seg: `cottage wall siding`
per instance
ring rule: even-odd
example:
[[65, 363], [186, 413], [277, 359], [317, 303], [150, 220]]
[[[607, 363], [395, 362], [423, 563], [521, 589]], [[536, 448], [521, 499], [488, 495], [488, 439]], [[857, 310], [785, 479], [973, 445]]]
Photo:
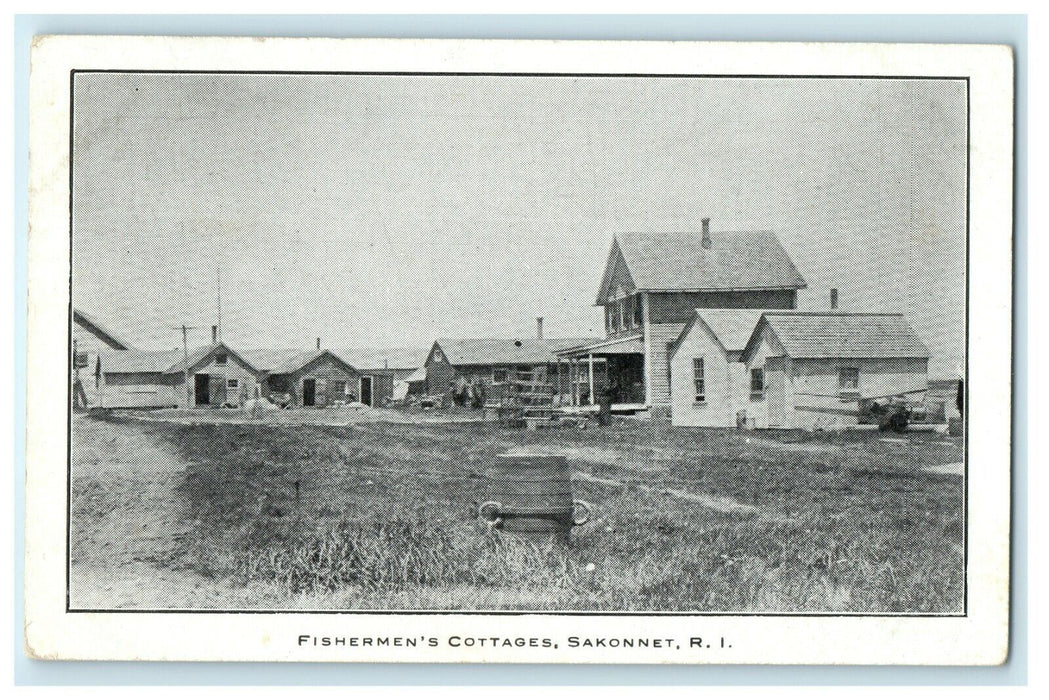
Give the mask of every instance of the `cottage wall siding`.
[[[671, 416], [672, 424], [682, 426], [730, 427], [735, 425], [733, 393], [734, 381], [730, 365], [739, 363], [730, 363], [722, 347], [702, 323], [696, 323], [677, 349], [671, 360]], [[703, 358], [705, 401], [695, 402], [694, 362], [696, 358]]]
[[345, 382], [353, 398], [359, 400], [359, 373], [347, 371], [345, 367], [325, 353], [302, 368], [288, 375], [287, 383], [294, 387], [294, 403], [298, 406], [303, 406], [303, 381], [310, 378], [316, 382], [315, 407], [331, 406], [335, 401], [349, 401], [345, 391], [337, 392], [335, 382]]
[[650, 342], [651, 356], [650, 364], [651, 400], [653, 406], [669, 406], [671, 402], [670, 387], [670, 375], [669, 352], [670, 345], [676, 341], [684, 328], [685, 323], [675, 323], [657, 324], [653, 323], [648, 327], [651, 334]]
[[[196, 405], [195, 386], [195, 374], [207, 374], [213, 377], [220, 377], [224, 380], [236, 379], [238, 383], [237, 389], [225, 391], [225, 403], [240, 405], [243, 399], [254, 398], [258, 379], [256, 372], [239, 361], [234, 353], [226, 351], [228, 360], [225, 365], [217, 364], [214, 352], [210, 354], [205, 364], [192, 368], [189, 376], [191, 397], [190, 402], [191, 407]], [[186, 407], [186, 392], [184, 384], [184, 376], [181, 371], [168, 376], [174, 376], [175, 388], [175, 399], [179, 407]]]
[[[790, 385], [792, 400], [788, 402], [786, 413], [789, 427], [810, 429], [817, 428], [828, 429], [858, 426], [859, 400], [851, 397], [843, 398], [840, 393], [840, 369], [856, 367], [859, 371], [859, 396], [864, 397], [891, 396], [913, 391], [925, 391], [928, 387], [927, 360], [923, 358], [875, 359], [792, 359]], [[922, 394], [909, 394], [911, 400], [922, 400]]]
[[761, 290], [757, 291], [725, 292], [649, 292], [649, 303], [652, 323], [688, 323], [695, 315], [697, 309], [794, 309], [796, 305], [796, 290]]
[[[96, 395], [96, 405], [108, 408], [152, 408], [171, 407], [177, 404], [173, 379], [160, 373], [150, 372], [104, 373]], [[95, 383], [92, 377], [91, 381], [92, 387]]]
[[[766, 360], [771, 357], [783, 357], [782, 349], [766, 325], [762, 325], [756, 345], [745, 366], [746, 387], [743, 395], [745, 399], [742, 406], [738, 410], [746, 411], [747, 425], [757, 428], [769, 428], [769, 414], [766, 393], [754, 394], [750, 390], [750, 378], [752, 368], [766, 369]], [[786, 389], [789, 394], [789, 380]]]

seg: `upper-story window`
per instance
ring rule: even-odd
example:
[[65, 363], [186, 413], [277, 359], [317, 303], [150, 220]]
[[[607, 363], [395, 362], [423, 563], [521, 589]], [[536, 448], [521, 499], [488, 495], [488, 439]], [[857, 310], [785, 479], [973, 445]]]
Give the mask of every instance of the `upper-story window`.
[[639, 328], [643, 326], [644, 324], [643, 302], [641, 293], [633, 296], [633, 313], [634, 325]]
[[219, 366], [227, 365], [228, 359], [228, 355], [225, 353], [217, 353], [215, 356], [215, 364]]

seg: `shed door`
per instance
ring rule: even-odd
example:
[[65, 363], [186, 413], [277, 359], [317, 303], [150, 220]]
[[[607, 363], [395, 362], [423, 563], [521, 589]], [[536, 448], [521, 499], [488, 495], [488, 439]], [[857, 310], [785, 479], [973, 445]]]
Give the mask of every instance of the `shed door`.
[[769, 427], [783, 427], [785, 420], [785, 389], [784, 362], [782, 357], [766, 358], [765, 375], [767, 390], [767, 407], [769, 418]]
[[373, 378], [370, 376], [362, 376], [360, 379], [360, 402], [368, 406], [373, 406], [373, 399], [372, 395], [373, 391]]
[[210, 405], [210, 375], [206, 374], [194, 374], [194, 401], [195, 405]]
[[312, 378], [307, 378], [303, 380], [302, 398], [303, 396], [303, 406], [309, 407], [315, 405], [316, 395], [316, 381]]

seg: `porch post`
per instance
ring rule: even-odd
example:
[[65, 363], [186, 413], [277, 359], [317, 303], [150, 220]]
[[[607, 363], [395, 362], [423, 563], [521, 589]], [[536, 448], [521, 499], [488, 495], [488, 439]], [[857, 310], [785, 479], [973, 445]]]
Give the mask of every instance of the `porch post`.
[[645, 402], [647, 406], [651, 407], [653, 402], [652, 389], [652, 362], [650, 304], [648, 292], [642, 292], [642, 299], [643, 323], [643, 366], [645, 397]]
[[590, 399], [589, 398], [591, 405], [595, 404], [596, 397], [595, 394], [594, 371], [594, 360], [593, 355], [591, 352], [588, 356], [588, 372]]
[[578, 397], [577, 370], [577, 359], [572, 357], [569, 361], [570, 365], [569, 370], [569, 378], [571, 398], [571, 402], [573, 406], [579, 406]]

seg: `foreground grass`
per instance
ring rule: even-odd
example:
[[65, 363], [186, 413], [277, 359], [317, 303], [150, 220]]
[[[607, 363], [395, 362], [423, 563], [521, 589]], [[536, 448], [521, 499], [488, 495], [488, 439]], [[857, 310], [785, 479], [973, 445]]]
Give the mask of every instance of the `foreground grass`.
[[[952, 474], [927, 474], [920, 467], [961, 460], [958, 442], [915, 435], [908, 444], [884, 443], [876, 436], [814, 436], [664, 428], [626, 422], [602, 431], [518, 432], [483, 424], [414, 426], [373, 424], [341, 427], [107, 423], [107, 430], [140, 432], [170, 449], [186, 467], [167, 483], [166, 502], [150, 471], [84, 475], [74, 481], [74, 532], [90, 532], [93, 520], [121, 493], [120, 508], [136, 508], [132, 495], [140, 488], [153, 495], [147, 506], [175, 534], [127, 555], [169, 570], [184, 570], [229, 588], [228, 606], [282, 607], [755, 611], [957, 612], [962, 600], [962, 479]], [[576, 468], [620, 485], [577, 481], [576, 494], [598, 506], [596, 521], [575, 531], [570, 547], [550, 549], [477, 527], [472, 511], [484, 497], [486, 467], [495, 453], [514, 448], [568, 453]], [[667, 491], [708, 495], [756, 507], [756, 511], [716, 512]]]

